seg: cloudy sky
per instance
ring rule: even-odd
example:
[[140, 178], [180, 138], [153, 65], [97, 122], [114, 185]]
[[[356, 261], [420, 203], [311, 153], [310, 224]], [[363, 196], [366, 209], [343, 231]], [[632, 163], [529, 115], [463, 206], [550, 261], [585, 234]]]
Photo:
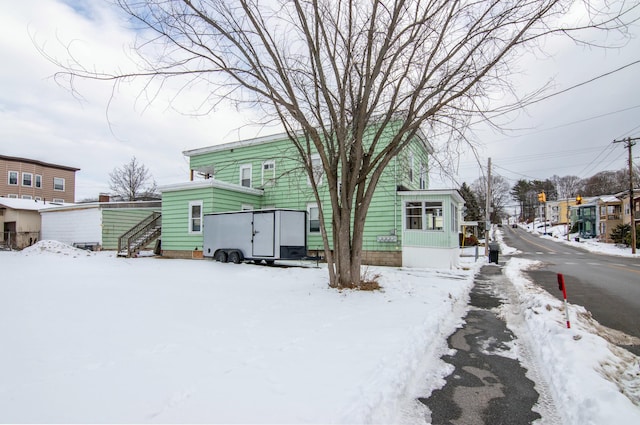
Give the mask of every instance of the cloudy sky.
[[[59, 0], [30, 0], [26, 2], [11, 2], [0, 15], [0, 55], [3, 64], [0, 68], [0, 153], [77, 167], [76, 200], [90, 198], [108, 190], [109, 172], [127, 162], [133, 156], [148, 167], [159, 185], [189, 180], [188, 163], [180, 152], [184, 150], [270, 134], [277, 131], [250, 124], [258, 118], [222, 105], [207, 116], [197, 117], [186, 114], [200, 99], [197, 92], [183, 92], [176, 98], [175, 86], [160, 91], [151, 103], [139, 83], [114, 85], [93, 81], [78, 81], [75, 95], [56, 83], [52, 77], [58, 69], [43, 57], [36, 47], [62, 61], [68, 59], [67, 46], [83, 64], [107, 69], [114, 64], [125, 70], [131, 64], [129, 48], [134, 40], [134, 34], [114, 9], [102, 1], [75, 2]], [[622, 144], [612, 145], [614, 138], [640, 136], [640, 63], [613, 74], [530, 106], [518, 113], [499, 118], [507, 132], [492, 131], [482, 124], [475, 125], [468, 135], [475, 141], [481, 165], [491, 156], [495, 171], [513, 183], [520, 179], [545, 179], [555, 174], [587, 177], [602, 170], [615, 170], [625, 167], [627, 156]], [[640, 40], [634, 38], [622, 48], [603, 50], [580, 47], [565, 39], [550, 40], [543, 47], [545, 54], [532, 54], [520, 63], [516, 87], [524, 93], [551, 81], [547, 94], [558, 92], [636, 61], [640, 60]], [[475, 158], [466, 150], [459, 159], [456, 180], [441, 177], [435, 169], [431, 174], [432, 187], [450, 187], [477, 179], [482, 172]], [[640, 28], [634, 26], [631, 32], [640, 37]]]

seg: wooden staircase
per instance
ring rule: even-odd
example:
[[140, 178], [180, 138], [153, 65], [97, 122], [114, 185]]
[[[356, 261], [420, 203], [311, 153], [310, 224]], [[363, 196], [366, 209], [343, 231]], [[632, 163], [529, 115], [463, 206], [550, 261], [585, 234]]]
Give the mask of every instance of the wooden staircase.
[[154, 213], [136, 225], [128, 231], [118, 238], [118, 257], [126, 257], [128, 258], [136, 255], [144, 247], [154, 240], [159, 238], [161, 234], [161, 213], [155, 211]]

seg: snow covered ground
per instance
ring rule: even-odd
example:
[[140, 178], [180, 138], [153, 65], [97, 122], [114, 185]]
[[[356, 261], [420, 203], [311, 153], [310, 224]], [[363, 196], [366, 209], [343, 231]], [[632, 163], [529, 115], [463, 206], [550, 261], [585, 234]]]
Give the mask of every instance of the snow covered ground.
[[544, 222], [535, 221], [534, 223], [524, 224], [520, 224], [519, 226], [531, 233], [539, 234], [542, 237], [553, 240], [559, 243], [567, 244], [582, 248], [587, 250], [593, 252], [616, 256], [640, 258], [640, 250], [636, 254], [632, 254], [631, 248], [621, 245], [601, 242], [596, 239], [589, 239], [579, 238], [579, 241], [574, 240], [580, 235], [576, 233], [570, 234], [567, 240], [567, 226], [563, 225], [547, 226], [545, 235]]
[[[372, 267], [367, 272], [381, 275], [382, 292], [337, 291], [327, 288], [326, 269], [307, 267], [276, 268], [154, 258], [120, 259], [109, 253], [88, 253], [51, 241], [43, 241], [21, 252], [0, 252], [0, 422], [171, 423], [416, 423], [429, 412], [413, 400], [445, 384], [442, 378], [452, 371], [439, 357], [448, 350], [446, 338], [462, 322], [475, 270], [485, 262], [464, 258], [464, 269], [450, 271]], [[501, 312], [534, 357], [532, 361], [549, 386], [563, 424], [640, 423], [640, 365], [637, 357], [615, 347], [597, 334], [613, 339], [622, 337], [598, 326], [580, 306], [570, 306], [572, 329], [566, 330], [562, 306], [556, 299], [527, 281], [520, 271], [531, 263], [513, 258], [505, 268], [513, 283], [502, 296], [508, 301]], [[539, 422], [550, 423], [550, 416]]]

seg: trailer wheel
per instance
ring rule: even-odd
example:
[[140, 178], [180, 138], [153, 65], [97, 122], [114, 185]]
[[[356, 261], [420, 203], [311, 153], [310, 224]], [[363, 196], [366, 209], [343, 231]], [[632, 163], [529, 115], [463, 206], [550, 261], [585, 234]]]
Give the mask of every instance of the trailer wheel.
[[224, 263], [226, 263], [228, 260], [227, 253], [224, 251], [220, 250], [215, 253], [214, 259], [219, 262]]
[[274, 264], [274, 260], [265, 260], [266, 265], [269, 266], [273, 266]]
[[228, 258], [229, 261], [235, 263], [233, 264], [238, 264], [243, 261], [242, 255], [239, 251], [235, 250], [229, 253]]

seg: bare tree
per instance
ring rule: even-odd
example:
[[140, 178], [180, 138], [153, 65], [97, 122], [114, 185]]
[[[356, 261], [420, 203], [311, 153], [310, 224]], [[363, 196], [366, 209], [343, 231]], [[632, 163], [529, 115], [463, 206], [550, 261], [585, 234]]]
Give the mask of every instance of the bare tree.
[[558, 199], [565, 199], [572, 198], [579, 194], [583, 191], [583, 184], [582, 180], [578, 176], [570, 175], [565, 176], [561, 177], [555, 175], [550, 179], [555, 185], [558, 195]]
[[[117, 4], [141, 26], [136, 49], [143, 59], [145, 68], [132, 74], [94, 72], [91, 68], [66, 64], [66, 71], [58, 75], [72, 84], [76, 76], [118, 81], [138, 77], [157, 79], [186, 76], [191, 83], [206, 81], [210, 90], [208, 107], [213, 108], [223, 98], [249, 107], [263, 107], [264, 116], [279, 120], [289, 136], [312, 183], [319, 209], [320, 221], [331, 286], [350, 287], [359, 284], [364, 223], [373, 193], [385, 167], [424, 127], [428, 137], [444, 131], [455, 137], [460, 136], [472, 116], [487, 116], [492, 90], [510, 91], [507, 80], [517, 54], [543, 36], [556, 32], [573, 36], [578, 28], [624, 29], [624, 21], [637, 6], [636, 2], [599, 12], [584, 1], [590, 20], [570, 26], [558, 24], [575, 2], [566, 0], [495, 0], [491, 1], [411, 0], [235, 0], [116, 0]], [[319, 154], [331, 201], [323, 204], [313, 177], [315, 170], [312, 155]], [[330, 216], [334, 238], [329, 241], [325, 218]]]
[[[491, 193], [490, 206], [492, 210], [490, 216], [490, 223], [499, 223], [501, 219], [506, 216], [505, 208], [510, 200], [510, 187], [507, 180], [503, 177], [496, 174], [492, 174], [491, 179]], [[476, 180], [471, 186], [471, 188], [478, 200], [482, 213], [482, 217], [486, 216], [487, 177], [483, 177]]]
[[113, 192], [124, 200], [131, 201], [142, 200], [156, 197], [157, 186], [155, 181], [146, 166], [138, 162], [135, 156], [120, 168], [116, 167], [109, 175], [110, 181], [110, 188]]

